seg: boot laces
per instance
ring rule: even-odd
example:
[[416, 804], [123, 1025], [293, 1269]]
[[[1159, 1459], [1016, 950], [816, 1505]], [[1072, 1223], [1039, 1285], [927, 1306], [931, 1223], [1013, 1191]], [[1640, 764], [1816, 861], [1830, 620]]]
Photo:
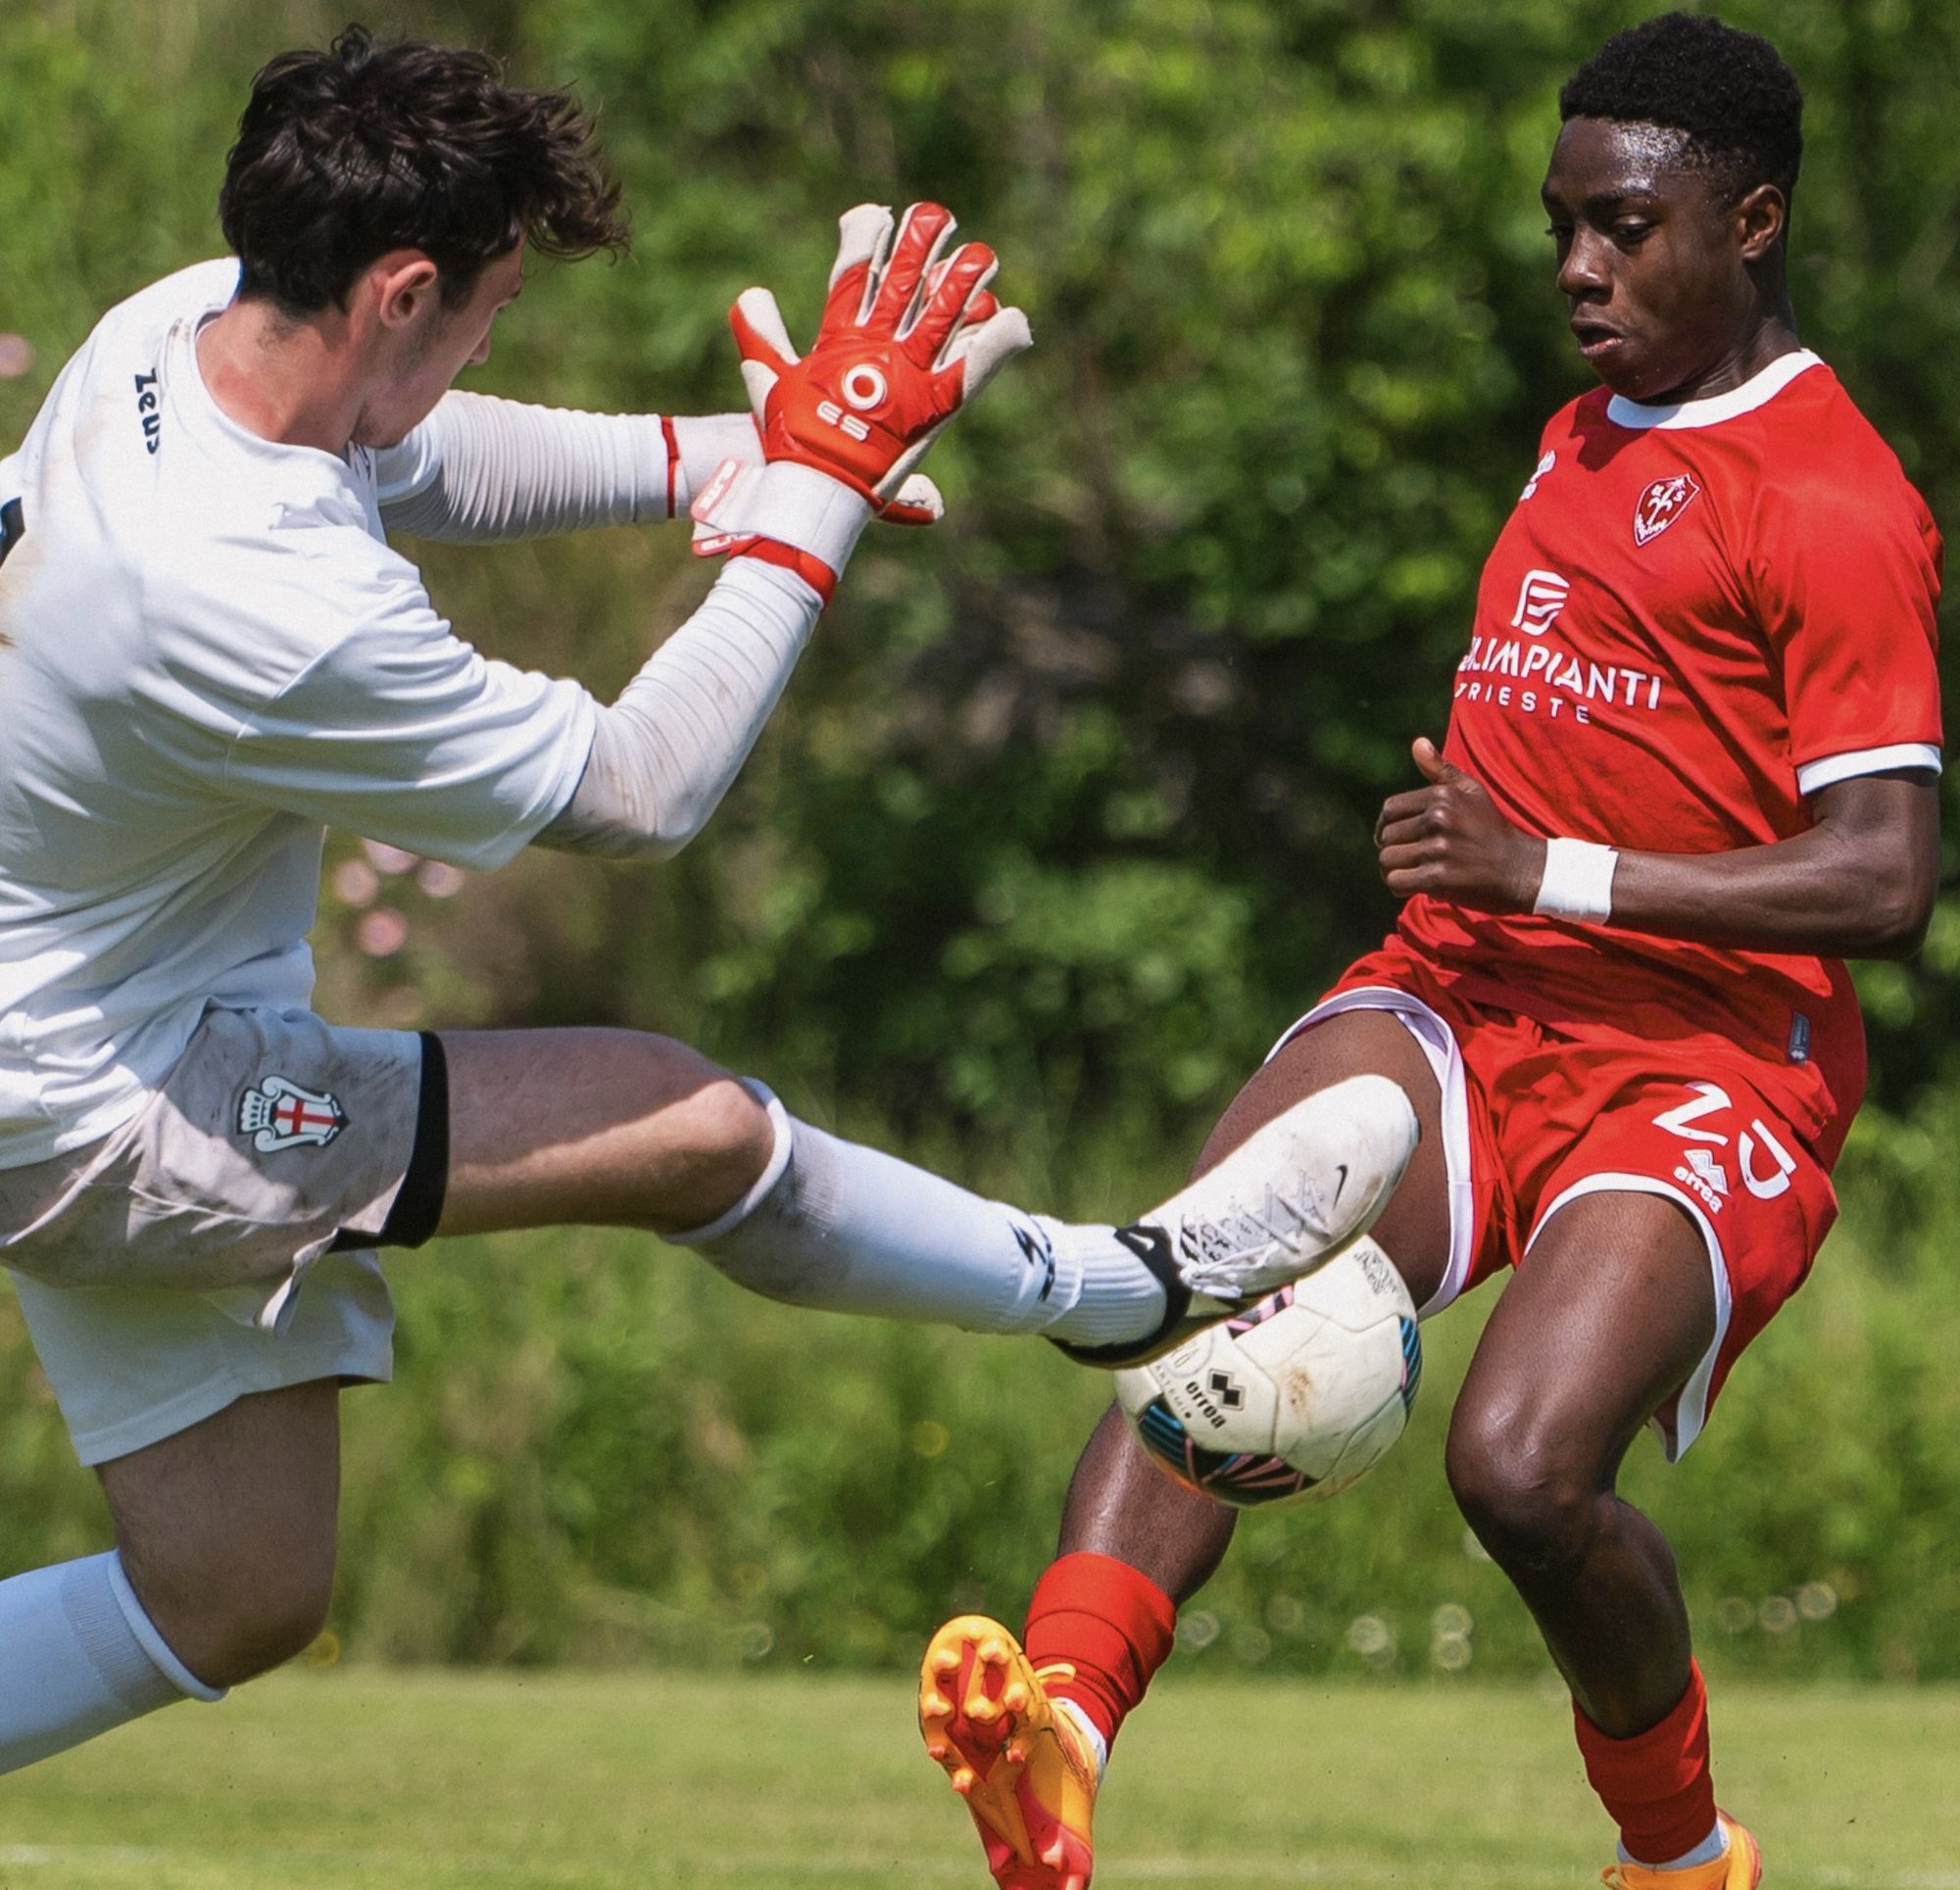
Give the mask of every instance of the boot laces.
[[1200, 1291], [1232, 1290], [1243, 1283], [1246, 1262], [1277, 1246], [1296, 1258], [1323, 1236], [1312, 1211], [1319, 1205], [1303, 1181], [1292, 1192], [1270, 1184], [1260, 1204], [1237, 1204], [1216, 1220], [1186, 1221], [1180, 1241], [1187, 1258], [1185, 1282]]

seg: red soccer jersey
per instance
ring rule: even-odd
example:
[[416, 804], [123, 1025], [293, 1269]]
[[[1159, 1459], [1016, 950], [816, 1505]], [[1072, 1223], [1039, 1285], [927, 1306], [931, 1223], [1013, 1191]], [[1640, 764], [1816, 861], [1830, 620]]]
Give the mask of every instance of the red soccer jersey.
[[[1483, 570], [1470, 650], [1458, 668], [1446, 751], [1523, 831], [1652, 851], [1708, 853], [1791, 838], [1811, 825], [1805, 797], [1837, 781], [1894, 767], [1937, 768], [1941, 734], [1935, 654], [1941, 542], [1924, 502], [1826, 364], [1805, 351], [1784, 356], [1734, 393], [1670, 408], [1641, 407], [1597, 390], [1570, 404], [1545, 428], [1539, 464]], [[1683, 1043], [1716, 1063], [1739, 1052], [1776, 1067], [1792, 1125], [1834, 1153], [1863, 1092], [1864, 1036], [1849, 979], [1838, 961], [1719, 947], [1525, 915], [1497, 917], [1423, 896], [1406, 903], [1399, 931], [1469, 997], [1559, 1028], [1601, 1023]]]

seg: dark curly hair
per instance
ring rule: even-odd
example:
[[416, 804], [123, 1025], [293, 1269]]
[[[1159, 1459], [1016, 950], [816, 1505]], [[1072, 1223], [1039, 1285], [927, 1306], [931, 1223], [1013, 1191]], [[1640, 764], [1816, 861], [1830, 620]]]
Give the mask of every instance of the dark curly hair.
[[325, 52], [305, 49], [276, 57], [257, 74], [226, 168], [219, 205], [223, 235], [242, 263], [240, 296], [269, 299], [296, 316], [340, 305], [363, 269], [392, 249], [420, 249], [437, 265], [444, 306], [466, 302], [486, 265], [525, 239], [546, 255], [568, 259], [625, 247], [619, 187], [600, 164], [591, 121], [568, 94], [509, 88], [498, 63], [483, 53], [414, 42], [382, 44], [357, 24], [346, 28]]
[[1761, 183], [1772, 183], [1790, 199], [1800, 167], [1802, 95], [1794, 75], [1768, 40], [1728, 26], [1718, 19], [1674, 12], [1616, 34], [1573, 75], [1558, 94], [1561, 121], [1584, 118], [1676, 128], [1687, 135], [1690, 161], [1708, 171], [1713, 186], [1731, 203]]

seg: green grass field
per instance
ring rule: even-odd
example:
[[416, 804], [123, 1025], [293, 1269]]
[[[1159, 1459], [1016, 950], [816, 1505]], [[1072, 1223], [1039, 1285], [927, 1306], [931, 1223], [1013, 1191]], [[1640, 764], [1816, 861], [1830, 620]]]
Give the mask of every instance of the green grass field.
[[[327, 1886], [610, 1890], [779, 1885], [863, 1890], [987, 1883], [963, 1816], [917, 1749], [904, 1678], [397, 1674], [360, 1669], [277, 1676], [216, 1711], [183, 1707], [0, 1785], [0, 1883], [7, 1890], [327, 1890]], [[1100, 1890], [1142, 1884], [1583, 1890], [1609, 1854], [1609, 1834], [1583, 1787], [1562, 1703], [1541, 1694], [1454, 1685], [1407, 1689], [1178, 1681], [1172, 1675], [1125, 1739], [1101, 1822]], [[1729, 1689], [1716, 1700], [1724, 1790], [1767, 1839], [1770, 1890], [1960, 1890], [1960, 1692]]]

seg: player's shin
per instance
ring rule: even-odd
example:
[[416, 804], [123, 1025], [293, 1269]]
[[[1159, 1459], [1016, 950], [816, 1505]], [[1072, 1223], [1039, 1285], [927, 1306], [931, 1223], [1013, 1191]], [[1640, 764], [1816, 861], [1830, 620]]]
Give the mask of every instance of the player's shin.
[[111, 1553], [35, 1571], [0, 1582], [0, 1773], [18, 1769], [185, 1697], [215, 1702], [223, 1693], [197, 1680], [166, 1645], [123, 1575], [119, 1555]]
[[1094, 1731], [1099, 1757], [1104, 1762], [1124, 1720], [1141, 1702], [1152, 1679], [1170, 1653], [1175, 1631], [1176, 1602], [1131, 1565], [1108, 1555], [1079, 1552], [1062, 1556], [1043, 1574], [1030, 1600], [1023, 1639], [1030, 1662], [1057, 1675], [1047, 1682], [1051, 1697], [1071, 1707]]
[[1720, 1857], [1726, 1847], [1720, 1838], [1710, 1766], [1707, 1695], [1698, 1666], [1690, 1664], [1690, 1681], [1677, 1705], [1657, 1725], [1630, 1738], [1608, 1738], [1575, 1706], [1575, 1728], [1590, 1782], [1620, 1829], [1623, 1862], [1649, 1866], [1685, 1867]]
[[898, 1159], [793, 1120], [776, 1098], [752, 1084], [767, 1104], [776, 1132], [775, 1153], [747, 1195], [713, 1223], [669, 1238], [699, 1248], [727, 1278], [764, 1296], [815, 1309], [946, 1323], [980, 1332], [1052, 1334], [1091, 1345], [1121, 1343], [1153, 1332], [1165, 1318], [1164, 1287], [1155, 1273], [1107, 1226], [1069, 1226], [990, 1200]]

